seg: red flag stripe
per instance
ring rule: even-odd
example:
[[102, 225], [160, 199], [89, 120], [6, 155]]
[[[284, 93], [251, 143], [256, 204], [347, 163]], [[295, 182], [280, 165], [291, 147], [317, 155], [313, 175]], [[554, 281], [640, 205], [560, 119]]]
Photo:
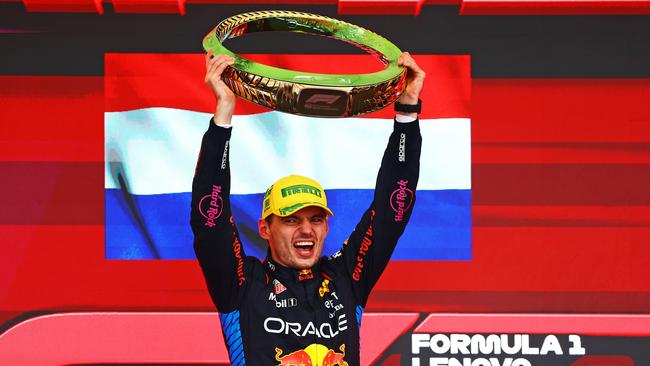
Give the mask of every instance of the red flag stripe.
[[[106, 111], [120, 111], [151, 107], [168, 107], [213, 113], [215, 106], [214, 98], [203, 83], [205, 71], [203, 54], [107, 54], [105, 58], [106, 98]], [[415, 55], [416, 62], [428, 73], [422, 99], [426, 101], [423, 106], [422, 118], [465, 117], [469, 116], [470, 81], [469, 56], [449, 56]], [[258, 62], [278, 67], [308, 72], [352, 74], [373, 72], [381, 70], [380, 63], [371, 55], [293, 55], [247, 54], [242, 56]], [[269, 110], [245, 101], [237, 104], [236, 114], [251, 114], [265, 112]], [[392, 107], [366, 116], [377, 118], [393, 118]]]

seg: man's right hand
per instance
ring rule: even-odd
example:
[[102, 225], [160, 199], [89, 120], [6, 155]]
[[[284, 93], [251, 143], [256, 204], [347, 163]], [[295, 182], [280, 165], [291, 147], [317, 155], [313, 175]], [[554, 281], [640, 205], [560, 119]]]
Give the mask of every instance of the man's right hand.
[[211, 49], [206, 56], [206, 70], [205, 83], [212, 91], [217, 101], [217, 105], [213, 121], [218, 125], [230, 125], [236, 102], [236, 96], [221, 79], [221, 75], [227, 66], [234, 64], [234, 59], [226, 55], [220, 54], [213, 57]]

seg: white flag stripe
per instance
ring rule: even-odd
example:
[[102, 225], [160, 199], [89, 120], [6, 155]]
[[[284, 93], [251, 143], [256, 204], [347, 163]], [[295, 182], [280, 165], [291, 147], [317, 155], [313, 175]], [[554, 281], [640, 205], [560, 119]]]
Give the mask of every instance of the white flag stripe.
[[[300, 174], [314, 178], [327, 189], [373, 189], [380, 161], [392, 128], [392, 119], [347, 118], [343, 119], [308, 118], [273, 111], [260, 114], [234, 116], [230, 152], [233, 194], [263, 193], [276, 179], [289, 174]], [[169, 108], [149, 108], [122, 112], [105, 112], [105, 188], [119, 188], [114, 169], [122, 169], [131, 194], [144, 195], [189, 192], [202, 137], [208, 126], [210, 114]], [[419, 190], [471, 189], [471, 161], [470, 120], [462, 118], [420, 120], [423, 142]]]

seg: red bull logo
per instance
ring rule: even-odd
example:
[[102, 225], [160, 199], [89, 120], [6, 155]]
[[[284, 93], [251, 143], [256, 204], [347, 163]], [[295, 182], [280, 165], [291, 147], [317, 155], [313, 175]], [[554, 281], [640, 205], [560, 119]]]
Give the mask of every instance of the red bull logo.
[[312, 269], [302, 269], [304, 270], [300, 270], [298, 274], [299, 276], [299, 280], [301, 281], [310, 279], [314, 278], [314, 276], [311, 270]]
[[275, 348], [276, 354], [275, 359], [279, 362], [276, 366], [348, 366], [348, 363], [344, 360], [345, 354], [345, 344], [342, 344], [339, 348], [340, 352], [336, 352], [320, 344], [311, 344], [304, 349], [295, 351], [282, 356], [283, 350], [279, 348]]

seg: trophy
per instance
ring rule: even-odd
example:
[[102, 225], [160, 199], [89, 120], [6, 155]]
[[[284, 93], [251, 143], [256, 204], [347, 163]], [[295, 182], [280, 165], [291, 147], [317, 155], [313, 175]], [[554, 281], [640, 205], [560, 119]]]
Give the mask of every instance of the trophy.
[[[315, 117], [346, 117], [362, 115], [381, 109], [396, 101], [405, 88], [405, 68], [398, 66], [397, 61], [401, 52], [394, 44], [377, 34], [361, 27], [335, 19], [315, 14], [291, 11], [260, 11], [236, 15], [223, 20], [203, 39], [203, 47], [206, 51], [212, 50], [214, 54], [225, 54], [235, 59], [234, 64], [227, 67], [222, 74], [222, 80], [237, 96], [264, 107], [293, 114]], [[385, 66], [381, 71], [365, 74], [322, 74], [294, 71], [257, 63], [235, 54], [223, 46], [224, 41], [248, 33], [264, 31], [284, 31], [299, 32], [324, 36], [351, 43], [377, 57]]]

